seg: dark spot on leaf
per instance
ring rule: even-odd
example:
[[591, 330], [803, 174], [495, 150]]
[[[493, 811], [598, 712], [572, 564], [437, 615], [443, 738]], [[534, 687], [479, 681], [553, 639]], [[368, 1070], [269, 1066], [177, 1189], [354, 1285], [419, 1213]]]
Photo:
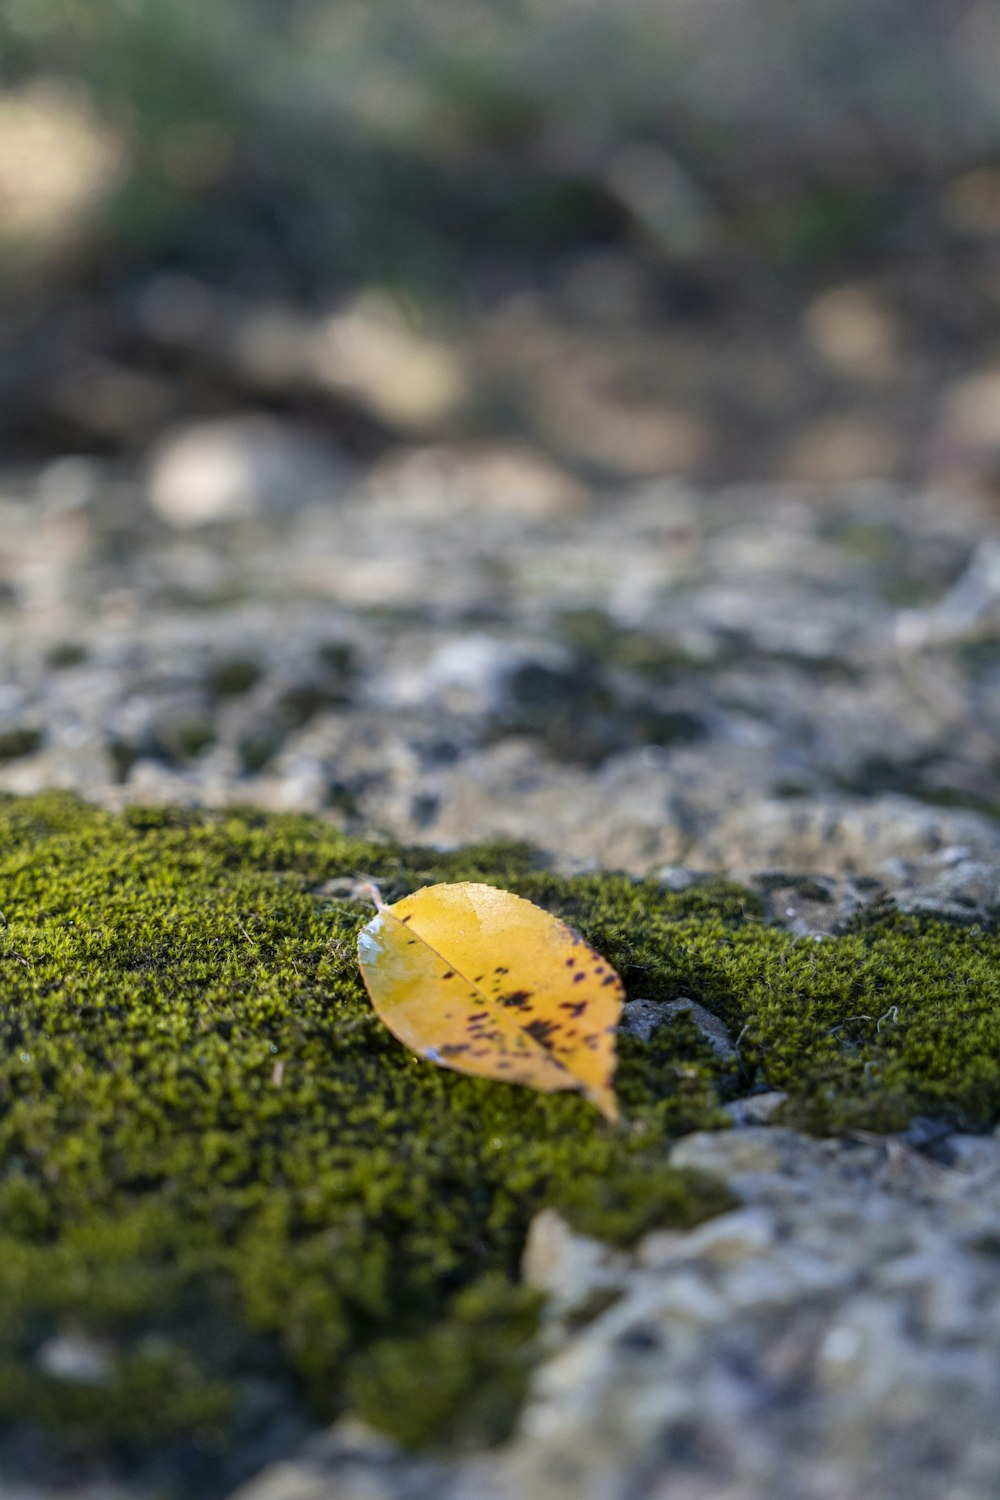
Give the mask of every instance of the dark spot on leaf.
[[531, 998], [531, 992], [521, 989], [500, 997], [500, 1003], [509, 1008], [525, 1009], [530, 1006]]
[[567, 1011], [571, 1014], [573, 1018], [579, 1018], [586, 1010], [588, 1006], [588, 1002], [564, 1002], [560, 1004], [559, 1008]]
[[560, 1029], [558, 1023], [536, 1019], [524, 1028], [525, 1032], [543, 1045], [548, 1045], [549, 1039], [556, 1030]]
[[586, 975], [583, 972], [575, 974], [573, 980], [574, 984], [584, 981], [586, 979]]

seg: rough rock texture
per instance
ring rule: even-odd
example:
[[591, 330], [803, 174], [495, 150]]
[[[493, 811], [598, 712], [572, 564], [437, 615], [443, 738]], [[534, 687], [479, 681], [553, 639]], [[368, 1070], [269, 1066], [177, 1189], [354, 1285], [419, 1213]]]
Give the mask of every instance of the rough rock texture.
[[[999, 855], [997, 743], [1000, 739], [1000, 596], [987, 549], [996, 524], [974, 501], [868, 485], [838, 490], [738, 490], [702, 496], [667, 482], [604, 495], [485, 454], [414, 450], [353, 479], [333, 459], [322, 482], [319, 449], [271, 424], [266, 440], [283, 454], [307, 448], [308, 477], [241, 518], [173, 529], [151, 509], [142, 486], [80, 460], [63, 460], [35, 476], [7, 476], [0, 502], [3, 539], [0, 647], [7, 668], [0, 700], [0, 786], [20, 793], [58, 784], [105, 803], [247, 801], [270, 807], [323, 811], [350, 828], [446, 845], [487, 837], [530, 838], [565, 868], [661, 866], [859, 876], [961, 905], [984, 886]], [[226, 464], [258, 482], [259, 427], [233, 423], [225, 430]], [[174, 454], [219, 440], [201, 429], [175, 439]], [[150, 494], [160, 517], [173, 515], [156, 470]], [[187, 469], [171, 458], [178, 495]]]
[[681, 996], [676, 999], [659, 1003], [641, 998], [627, 1001], [623, 1009], [619, 1030], [626, 1035], [634, 1035], [645, 1041], [652, 1040], [659, 1028], [682, 1014], [691, 1018], [701, 1035], [716, 1054], [726, 1061], [735, 1060], [736, 1052], [728, 1030], [718, 1017], [701, 1005], [687, 997]]
[[941, 1494], [991, 1500], [1000, 1485], [1000, 1443], [994, 1418], [1000, 1394], [996, 1341], [1000, 1333], [1000, 1138], [953, 1136], [945, 1165], [919, 1154], [899, 1138], [818, 1141], [784, 1129], [757, 1127], [725, 1134], [694, 1133], [674, 1147], [671, 1161], [719, 1174], [743, 1200], [739, 1208], [688, 1232], [651, 1232], [628, 1258], [566, 1232], [551, 1217], [533, 1227], [525, 1265], [530, 1280], [557, 1293], [550, 1303], [549, 1348], [513, 1441], [496, 1454], [437, 1464], [407, 1463], [355, 1428], [342, 1427], [296, 1462], [275, 1467], [239, 1492], [239, 1500], [498, 1500], [615, 1500], [630, 1495], [659, 1500], [938, 1500]]
[[[558, 905], [623, 966], [629, 989], [622, 1083], [655, 1123], [638, 1145], [676, 1163], [698, 1167], [728, 1186], [739, 1204], [700, 1228], [652, 1231], [629, 1249], [607, 1243], [622, 1204], [596, 1203], [605, 1176], [634, 1219], [641, 1197], [614, 1152], [555, 1128], [568, 1196], [585, 1161], [605, 1240], [582, 1238], [565, 1202], [519, 1199], [505, 1254], [527, 1229], [523, 1276], [547, 1295], [542, 1348], [519, 1423], [505, 1445], [415, 1457], [351, 1419], [310, 1437], [294, 1426], [261, 1451], [239, 1500], [939, 1500], [993, 1500], [1000, 1487], [996, 1345], [1000, 1329], [1000, 1159], [994, 937], [1000, 906], [1000, 611], [996, 513], [987, 502], [876, 485], [697, 492], [663, 481], [603, 494], [534, 454], [404, 450], [360, 476], [308, 433], [272, 419], [178, 432], [143, 478], [77, 458], [0, 479], [0, 790], [72, 789], [104, 807], [246, 803], [322, 817], [295, 826], [293, 863], [274, 862], [263, 832], [239, 845], [249, 862], [175, 875], [189, 903], [190, 951], [215, 964], [219, 898], [241, 991], [276, 1004], [284, 1045], [326, 1052], [310, 976], [334, 975], [354, 1006], [344, 951], [326, 952], [312, 903], [328, 903], [349, 938], [363, 879], [375, 866], [395, 879], [461, 867], [376, 842], [334, 859], [335, 830], [445, 847], [488, 838], [529, 839], [563, 873], [616, 868], [654, 878], [641, 889], [602, 875], [571, 890], [523, 855], [488, 851], [486, 872]], [[74, 899], [55, 949], [29, 972], [16, 934], [4, 928], [0, 977], [15, 998], [31, 983], [42, 1015], [77, 971], [101, 981], [82, 921], [127, 943], [114, 984], [152, 984], [180, 920], [161, 889], [152, 935], [128, 901], [131, 853]], [[32, 1230], [28, 1195], [25, 1262], [5, 1253], [12, 1369], [28, 1348], [37, 1390], [96, 1409], [121, 1330], [89, 1330], [54, 1303], [31, 1322], [23, 1288], [49, 1286], [49, 1242]], [[460, 1387], [494, 1334], [470, 1333], [482, 1306], [389, 1345], [357, 1375], [355, 1406], [405, 1424], [440, 1368]], [[55, 1150], [62, 1176], [39, 1174], [42, 1195], [63, 1201], [106, 1132], [59, 1128], [45, 1093], [35, 1113], [16, 1052], [5, 1058], [19, 1105], [0, 1114], [23, 1165]], [[450, 1158], [428, 1198], [446, 1218], [481, 1172], [524, 1193], [542, 1169], [522, 1111], [501, 1105], [457, 1194]], [[7, 1491], [20, 1500], [160, 1500], [160, 1481], [34, 1471], [21, 1452]], [[328, 1257], [260, 1314], [299, 1373], [330, 1330], [308, 1301], [328, 1289]], [[93, 1182], [146, 1183], [148, 1139], [139, 1129]], [[182, 865], [198, 836], [171, 812], [136, 827]], [[252, 1082], [297, 1131], [313, 1096], [294, 1109], [292, 1066]], [[83, 1030], [54, 1038], [53, 1086], [74, 1088]], [[497, 1222], [483, 1217], [448, 1253], [477, 1266]], [[436, 1142], [466, 1120], [435, 1078]], [[311, 1222], [315, 1151], [301, 1179], [280, 1189]], [[287, 942], [249, 949], [275, 903]], [[518, 1171], [500, 1171], [491, 1142], [518, 1133]], [[57, 836], [44, 886], [68, 879], [66, 834]], [[287, 1266], [283, 1245], [261, 1233], [252, 1254]], [[125, 1007], [113, 1017], [126, 1049], [138, 1044]], [[222, 1125], [193, 1091], [197, 1130]], [[184, 1080], [190, 1051], [183, 1025], [172, 1042]], [[160, 1031], [157, 1088], [174, 1089]], [[710, 882], [723, 869], [749, 882], [737, 893]], [[15, 840], [9, 879], [33, 878]], [[175, 1408], [192, 1371], [167, 1379]], [[349, 1029], [351, 1057], [367, 1068], [370, 1055]], [[246, 1211], [239, 1179], [225, 1213]], [[399, 1162], [374, 1154], [393, 1183]]]

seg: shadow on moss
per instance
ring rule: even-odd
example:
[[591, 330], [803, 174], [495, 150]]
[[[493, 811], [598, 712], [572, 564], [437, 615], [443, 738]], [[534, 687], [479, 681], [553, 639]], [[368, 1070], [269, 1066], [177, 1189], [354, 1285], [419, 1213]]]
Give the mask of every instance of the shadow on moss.
[[[806, 943], [765, 925], [753, 894], [723, 882], [676, 894], [614, 874], [565, 880], [536, 869], [530, 850], [503, 846], [448, 855], [351, 840], [316, 819], [155, 809], [113, 817], [57, 795], [1, 802], [0, 1054], [0, 1428], [33, 1424], [38, 1448], [154, 1473], [163, 1493], [214, 1494], [290, 1444], [306, 1424], [353, 1406], [409, 1443], [494, 1439], [510, 1428], [532, 1362], [537, 1301], [516, 1282], [526, 1225], [543, 1204], [558, 1204], [581, 1230], [623, 1243], [655, 1224], [688, 1225], [726, 1205], [724, 1193], [666, 1166], [666, 1147], [680, 1133], [727, 1123], [719, 1104], [761, 1081], [790, 1091], [790, 1111], [816, 1128], [895, 1127], [916, 1111], [983, 1125], [1000, 1115], [1000, 971], [997, 936], [882, 912], [839, 938]], [[388, 900], [431, 880], [479, 878], [507, 885], [570, 920], [619, 967], [633, 997], [693, 996], [741, 1032], [741, 1067], [718, 1060], [686, 1017], [647, 1043], [623, 1038], [619, 1086], [628, 1125], [612, 1131], [577, 1097], [540, 1095], [431, 1068], [407, 1054], [377, 1022], [357, 978], [353, 940], [369, 913], [362, 903], [322, 894], [361, 875], [378, 877]], [[79, 1338], [101, 1350], [103, 1376], [86, 1387], [53, 1369], [43, 1352], [54, 1338]]]

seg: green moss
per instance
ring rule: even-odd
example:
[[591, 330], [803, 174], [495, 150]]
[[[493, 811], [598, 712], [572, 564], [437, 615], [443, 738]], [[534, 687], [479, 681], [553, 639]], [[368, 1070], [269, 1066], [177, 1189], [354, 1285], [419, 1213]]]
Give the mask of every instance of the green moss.
[[[0, 804], [0, 1426], [32, 1422], [55, 1451], [73, 1451], [82, 1429], [99, 1461], [142, 1463], [184, 1449], [180, 1494], [216, 1493], [241, 1454], [279, 1451], [305, 1420], [327, 1420], [352, 1404], [409, 1442], [497, 1436], [510, 1424], [533, 1354], [534, 1303], [516, 1281], [529, 1219], [544, 1204], [558, 1204], [581, 1229], [624, 1243], [654, 1223], [687, 1224], [726, 1205], [717, 1190], [665, 1167], [666, 1146], [679, 1132], [726, 1123], [719, 1104], [761, 1080], [790, 1092], [789, 1112], [817, 1128], [898, 1126], [917, 1111], [982, 1126], [1000, 1118], [1000, 941], [992, 931], [953, 928], [881, 909], [839, 938], [807, 943], [765, 925], [753, 894], [722, 882], [675, 894], [613, 874], [566, 880], [536, 869], [530, 851], [505, 845], [448, 855], [351, 840], [315, 818], [158, 809], [111, 816], [57, 795]], [[410, 1057], [378, 1023], [358, 982], [353, 945], [367, 907], [320, 894], [359, 874], [379, 879], [388, 900], [433, 879], [487, 879], [518, 891], [570, 920], [618, 966], [632, 995], [698, 998], [740, 1034], [741, 1066], [719, 1061], [686, 1016], [647, 1043], [624, 1037], [618, 1086], [628, 1124], [614, 1131], [577, 1097], [540, 1095], [439, 1070]], [[107, 1351], [107, 1378], [86, 1388], [48, 1373], [36, 1356], [51, 1337], [69, 1332]]]
[[52, 646], [46, 655], [45, 661], [48, 668], [56, 671], [72, 668], [80, 665], [87, 661], [89, 653], [87, 648], [83, 643], [74, 641], [62, 641]]
[[277, 725], [264, 723], [241, 739], [238, 747], [241, 769], [247, 774], [252, 775], [263, 769], [276, 753], [282, 742], [281, 730]]
[[[650, 1203], [691, 1218], [713, 1209], [663, 1166], [664, 1144], [676, 1132], [720, 1118], [713, 1061], [690, 1034], [676, 1056], [678, 1073], [640, 1059], [622, 1086], [633, 1116], [630, 1130], [615, 1133], [576, 1097], [547, 1098], [442, 1072], [409, 1056], [377, 1022], [357, 978], [353, 938], [370, 913], [363, 904], [325, 899], [316, 893], [337, 876], [376, 875], [390, 897], [432, 879], [480, 876], [518, 887], [584, 921], [635, 922], [635, 890], [627, 880], [563, 882], [533, 871], [530, 851], [506, 846], [446, 857], [351, 841], [317, 820], [153, 809], [111, 817], [61, 796], [0, 801], [0, 1251], [0, 1424], [31, 1422], [71, 1448], [85, 1426], [91, 1446], [114, 1458], [169, 1448], [183, 1435], [207, 1476], [259, 1426], [259, 1383], [266, 1377], [275, 1431], [302, 1412], [327, 1420], [350, 1401], [409, 1441], [459, 1433], [495, 1436], [509, 1424], [531, 1360], [533, 1317], [515, 1276], [529, 1218], [573, 1182], [579, 1193], [622, 1175], [659, 1184]], [[108, 1378], [93, 1386], [58, 1380], [36, 1362], [46, 1340], [69, 1331], [108, 1350]], [[165, 1369], [171, 1398], [135, 1399]], [[744, 898], [720, 895], [715, 911], [734, 912]], [[608, 1204], [608, 1225], [620, 1234], [621, 1204]], [[701, 894], [683, 910], [709, 909]]]
[[447, 1318], [417, 1337], [381, 1339], [353, 1363], [346, 1386], [353, 1407], [375, 1426], [392, 1430], [401, 1441], [411, 1446], [434, 1445], [446, 1434], [450, 1452], [467, 1442], [498, 1441], [509, 1435], [526, 1391], [531, 1371], [542, 1296], [528, 1288], [513, 1285], [504, 1277], [492, 1272], [463, 1289], [451, 1302]]
[[710, 662], [689, 652], [672, 640], [654, 637], [635, 629], [624, 626], [601, 609], [581, 608], [563, 611], [556, 621], [556, 630], [561, 639], [581, 656], [591, 670], [610, 664], [644, 676], [655, 682], [670, 682], [705, 668]]
[[349, 700], [349, 693], [342, 683], [329, 684], [316, 682], [304, 682], [287, 689], [277, 701], [276, 710], [281, 720], [290, 730], [301, 727], [317, 714], [325, 710], [344, 706]]
[[42, 734], [38, 729], [27, 727], [17, 727], [0, 733], [0, 763], [28, 756], [35, 753], [42, 743]]
[[687, 1228], [734, 1205], [731, 1196], [718, 1181], [638, 1161], [628, 1161], [614, 1175], [595, 1181], [575, 1181], [562, 1185], [553, 1202], [576, 1231], [627, 1248], [653, 1226]]
[[224, 1382], [207, 1379], [191, 1357], [156, 1340], [150, 1340], [148, 1346], [120, 1354], [106, 1380], [72, 1379], [39, 1376], [27, 1383], [19, 1370], [8, 1364], [0, 1366], [0, 1408], [17, 1410], [19, 1422], [59, 1432], [64, 1441], [86, 1442], [96, 1433], [114, 1441], [122, 1453], [140, 1452], [151, 1444], [187, 1436], [193, 1429], [208, 1437], [231, 1419], [234, 1394]]
[[195, 759], [215, 741], [215, 728], [208, 719], [196, 718], [186, 718], [164, 727], [157, 732], [155, 742], [158, 753], [169, 762], [185, 763]]
[[233, 657], [222, 660], [215, 664], [208, 676], [207, 684], [211, 693], [218, 698], [240, 696], [250, 691], [260, 679], [263, 674], [263, 669], [259, 663], [253, 659], [241, 657]]

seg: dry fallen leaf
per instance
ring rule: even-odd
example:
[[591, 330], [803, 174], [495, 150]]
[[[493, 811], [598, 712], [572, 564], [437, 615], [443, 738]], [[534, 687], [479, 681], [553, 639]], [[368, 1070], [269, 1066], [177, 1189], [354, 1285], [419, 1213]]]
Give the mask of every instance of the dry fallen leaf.
[[612, 1083], [616, 1063], [615, 1033], [625, 992], [618, 974], [573, 929], [530, 902], [507, 891], [473, 882], [426, 886], [393, 905], [383, 904], [375, 891], [377, 914], [358, 935], [358, 962], [374, 1008], [386, 1027], [413, 1052], [435, 1063], [470, 1074], [523, 1084], [544, 1092], [578, 1090], [610, 1120], [618, 1119], [618, 1109]]

